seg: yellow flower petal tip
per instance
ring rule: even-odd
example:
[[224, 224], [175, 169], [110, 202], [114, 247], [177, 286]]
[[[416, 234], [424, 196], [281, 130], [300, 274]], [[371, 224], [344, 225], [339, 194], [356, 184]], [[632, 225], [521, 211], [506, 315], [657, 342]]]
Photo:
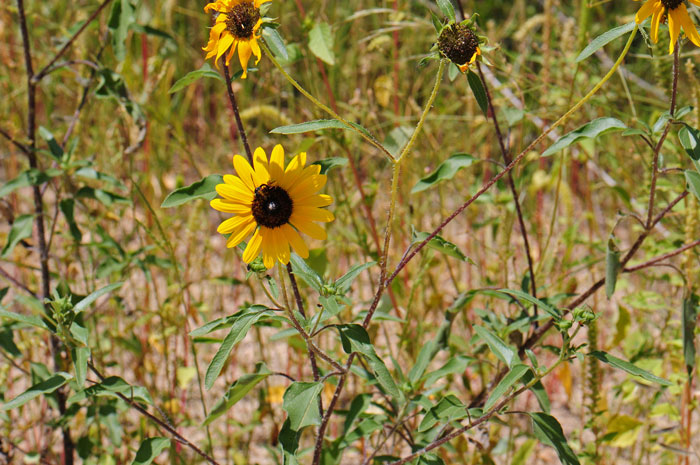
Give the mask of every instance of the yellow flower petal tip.
[[214, 10], [218, 13], [215, 26], [211, 28], [207, 45], [202, 49], [207, 52], [206, 59], [214, 57], [215, 65], [218, 70], [220, 58], [225, 54], [225, 64], [227, 68], [237, 48], [242, 69], [242, 78], [246, 79], [248, 64], [251, 56], [255, 55], [257, 64], [261, 57], [261, 51], [258, 42], [260, 38], [260, 29], [262, 22], [259, 6], [271, 0], [218, 0], [207, 4], [204, 8], [205, 13]]
[[243, 261], [248, 264], [261, 254], [266, 268], [272, 268], [276, 262], [288, 264], [292, 250], [303, 258], [309, 257], [309, 250], [300, 233], [322, 240], [326, 238], [326, 231], [316, 223], [332, 222], [335, 216], [324, 208], [332, 203], [332, 197], [317, 192], [325, 185], [326, 176], [319, 174], [316, 164], [305, 168], [306, 154], [301, 154], [294, 158], [285, 169], [284, 150], [280, 144], [273, 148], [270, 159], [262, 148], [257, 148], [252, 166], [247, 159], [239, 155], [234, 156], [233, 164], [237, 175], [224, 175], [224, 183], [216, 186], [217, 193], [224, 198], [211, 200], [210, 204], [213, 209], [234, 215], [221, 223], [216, 231], [228, 235], [226, 247], [235, 247], [252, 234], [243, 253]]

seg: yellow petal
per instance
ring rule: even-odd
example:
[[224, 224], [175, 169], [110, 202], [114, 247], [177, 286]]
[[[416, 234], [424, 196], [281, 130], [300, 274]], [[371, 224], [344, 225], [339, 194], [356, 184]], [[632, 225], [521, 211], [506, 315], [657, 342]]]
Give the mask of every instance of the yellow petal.
[[240, 155], [235, 155], [233, 161], [234, 167], [239, 177], [251, 191], [254, 191], [256, 184], [255, 183], [254, 172], [248, 161]]
[[227, 32], [221, 35], [222, 36], [218, 43], [217, 54], [215, 59], [215, 63], [219, 63], [218, 62], [220, 58], [228, 49], [232, 45], [234, 41], [234, 36]]
[[309, 254], [309, 250], [304, 241], [299, 234], [293, 227], [288, 224], [281, 226], [280, 228], [294, 250], [301, 258], [308, 258]]
[[241, 242], [249, 235], [253, 232], [257, 225], [254, 221], [242, 228], [238, 231], [232, 234], [228, 239], [226, 244], [228, 248], [236, 247]]
[[256, 57], [255, 65], [256, 63], [256, 66], [259, 62], [261, 58], [261, 51], [256, 39], [254, 38], [249, 42], [252, 52]]
[[250, 46], [249, 41], [241, 40], [239, 43], [239, 57], [241, 66], [243, 70], [242, 79], [245, 79], [247, 76], [247, 67], [252, 51]]
[[697, 6], [700, 6], [700, 0], [689, 0], [689, 2]]
[[263, 227], [261, 227], [261, 233], [263, 237], [262, 241], [262, 245], [263, 263], [266, 268], [270, 269], [274, 266], [275, 260], [274, 251], [272, 241], [271, 229]]
[[245, 263], [249, 263], [255, 259], [258, 255], [260, 251], [263, 237], [260, 232], [260, 229], [257, 229], [248, 243], [244, 252], [243, 256], [243, 260]]
[[268, 161], [267, 156], [264, 150], [260, 147], [257, 147], [254, 153], [254, 180], [257, 186], [267, 183], [269, 181], [270, 177], [268, 170]]
[[269, 169], [270, 177], [278, 181], [284, 177], [284, 151], [283, 147], [279, 143], [272, 149], [269, 165]]
[[299, 231], [315, 239], [324, 240], [328, 237], [324, 229], [315, 223], [308, 221], [303, 218], [295, 217], [294, 213], [290, 219], [291, 224]]
[[241, 215], [232, 217], [224, 221], [218, 226], [217, 231], [221, 234], [229, 234], [242, 228], [248, 224], [253, 221], [252, 215]]
[[233, 175], [228, 174], [223, 176], [224, 183], [228, 184], [240, 191], [243, 195], [247, 194], [246, 198], [252, 198], [253, 191], [238, 177]]
[[257, 9], [258, 8], [264, 3], [271, 1], [272, 0], [255, 0], [254, 5]]
[[312, 207], [297, 207], [295, 204], [293, 212], [293, 215], [298, 215], [298, 217], [303, 218], [307, 220], [323, 222], [329, 222], [334, 220], [334, 215], [330, 211], [323, 209]]
[[225, 61], [225, 65], [228, 67], [237, 47], [238, 41], [234, 41], [226, 57]]
[[680, 7], [674, 10], [673, 10], [668, 13], [668, 22], [669, 30], [671, 41], [669, 48], [669, 54], [672, 54], [675, 46], [678, 40], [680, 33], [680, 29], [681, 25], [679, 15], [678, 17]]
[[645, 19], [658, 9], [656, 6], [657, 3], [660, 3], [659, 0], [647, 0], [638, 11], [635, 17], [635, 22], [640, 25]]
[[227, 200], [235, 202], [244, 203], [252, 202], [253, 198], [253, 194], [249, 191], [241, 191], [237, 186], [233, 186], [229, 184], [218, 184], [215, 188], [217, 193], [222, 197]]
[[684, 31], [686, 35], [694, 45], [700, 46], [700, 35], [697, 30], [691, 18], [690, 17], [684, 4], [681, 4], [678, 9], [683, 8], [679, 13], [679, 18]]
[[658, 43], [658, 35], [660, 20], [663, 15], [663, 8], [658, 8], [654, 13], [652, 17], [651, 25], [650, 30], [650, 37], [653, 43]]
[[288, 193], [293, 199], [299, 197], [306, 197], [317, 192], [324, 187], [327, 181], [327, 176], [318, 174], [317, 175], [313, 175], [300, 179], [299, 182], [294, 185], [290, 188], [288, 188]]
[[288, 173], [297, 170], [304, 167], [306, 163], [306, 152], [301, 152], [292, 159], [284, 172]]
[[275, 237], [277, 245], [277, 256], [279, 261], [283, 264], [288, 264], [290, 259], [290, 254], [289, 241], [284, 231], [280, 228], [275, 228]]
[[251, 205], [223, 199], [215, 199], [210, 202], [210, 206], [216, 210], [221, 212], [237, 214], [242, 215], [251, 215]]
[[333, 201], [331, 196], [323, 194], [315, 194], [301, 198], [294, 198], [294, 207], [324, 207], [332, 204]]

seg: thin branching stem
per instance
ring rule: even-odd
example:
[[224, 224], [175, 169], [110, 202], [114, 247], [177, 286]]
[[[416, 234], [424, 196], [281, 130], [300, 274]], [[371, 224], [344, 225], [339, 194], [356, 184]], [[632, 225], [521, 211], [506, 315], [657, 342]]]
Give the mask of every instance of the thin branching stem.
[[230, 72], [227, 65], [224, 64], [223, 68], [226, 84], [229, 99], [235, 118], [239, 133], [245, 149], [247, 157], [251, 165], [253, 165], [253, 154], [249, 145], [246, 132], [240, 116], [239, 109], [232, 86]]

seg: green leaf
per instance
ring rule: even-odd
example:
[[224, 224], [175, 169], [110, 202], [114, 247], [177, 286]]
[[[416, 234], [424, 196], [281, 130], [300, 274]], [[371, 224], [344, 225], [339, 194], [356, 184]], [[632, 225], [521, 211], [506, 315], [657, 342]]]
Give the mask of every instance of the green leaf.
[[242, 340], [246, 335], [251, 326], [264, 317], [274, 316], [273, 312], [265, 310], [260, 312], [246, 313], [241, 316], [234, 322], [230, 331], [222, 343], [207, 369], [205, 376], [205, 385], [206, 389], [210, 389], [219, 375], [234, 346]]
[[628, 128], [625, 124], [616, 118], [608, 117], [602, 117], [591, 121], [561, 137], [541, 155], [544, 157], [549, 156], [583, 139], [591, 138], [595, 138], [599, 136], [611, 132], [618, 131]]
[[443, 15], [447, 17], [452, 23], [456, 22], [455, 10], [450, 0], [437, 0], [437, 4]]
[[3, 308], [0, 308], [0, 317], [4, 317], [17, 322], [36, 327], [47, 330], [51, 330], [46, 324], [40, 317], [33, 315], [24, 315], [8, 311]]
[[542, 412], [529, 413], [532, 420], [534, 433], [542, 443], [552, 446], [556, 451], [561, 463], [565, 465], [580, 465], [578, 458], [568, 444], [560, 424], [554, 417]]
[[7, 242], [0, 253], [0, 257], [5, 258], [11, 254], [17, 244], [18, 244], [23, 240], [32, 236], [34, 215], [30, 214], [27, 214], [16, 217], [13, 223], [7, 238]]
[[350, 354], [356, 352], [365, 356], [378, 382], [383, 389], [394, 398], [399, 398], [401, 394], [385, 364], [379, 357], [370, 341], [368, 333], [362, 326], [355, 324], [348, 324], [344, 325], [337, 325], [336, 327], [339, 331], [343, 348], [346, 353]]
[[104, 205], [108, 207], [115, 203], [131, 205], [131, 200], [111, 192], [86, 186], [85, 187], [80, 188], [75, 195], [78, 198], [89, 198], [94, 199], [100, 202]]
[[200, 79], [207, 78], [217, 79], [223, 82], [224, 81], [219, 72], [212, 68], [208, 62], [205, 62], [200, 69], [188, 73], [173, 84], [168, 93], [172, 94], [190, 85]]
[[114, 290], [120, 288], [124, 284], [122, 281], [118, 283], [114, 283], [103, 287], [93, 292], [81, 300], [74, 306], [73, 310], [77, 313], [81, 312], [85, 310], [96, 300], [100, 297]]
[[470, 166], [474, 163], [480, 160], [466, 153], [457, 153], [452, 155], [438, 166], [435, 171], [423, 178], [412, 188], [411, 193], [414, 194], [425, 190], [444, 181], [450, 180], [462, 169]]
[[66, 199], [62, 199], [59, 203], [59, 207], [65, 218], [69, 226], [69, 230], [71, 235], [75, 241], [79, 243], [82, 238], [82, 233], [78, 227], [75, 219], [74, 212], [75, 202], [73, 198], [68, 198]]
[[323, 384], [319, 382], [293, 382], [284, 393], [283, 408], [288, 414], [291, 430], [298, 431], [307, 426], [320, 425], [321, 418], [318, 406], [318, 398], [323, 388]]
[[[535, 396], [541, 408], [545, 413], [549, 413], [551, 409], [551, 404], [546, 390], [544, 386], [541, 381], [537, 381], [530, 389], [530, 390]], [[521, 379], [523, 385], [529, 384], [535, 377], [534, 373], [531, 368], [524, 375]]]
[[614, 237], [611, 236], [607, 242], [606, 253], [606, 275], [605, 279], [606, 289], [606, 295], [609, 300], [614, 293], [620, 266], [620, 257], [621, 253], [614, 240]]
[[277, 30], [277, 29], [270, 27], [265, 27], [263, 24], [262, 34], [263, 38], [276, 58], [283, 60], [288, 60], [289, 57], [284, 41]]
[[166, 448], [170, 447], [170, 439], [163, 437], [155, 437], [146, 439], [142, 442], [131, 465], [147, 465], [153, 462], [154, 459], [158, 457]]
[[686, 170], [685, 173], [686, 180], [688, 184], [688, 189], [700, 200], [700, 174], [694, 171]]
[[333, 51], [334, 41], [333, 35], [330, 26], [324, 22], [317, 22], [309, 33], [309, 47], [313, 54], [329, 65], [335, 65], [335, 59]]
[[176, 189], [167, 196], [161, 205], [161, 208], [171, 208], [201, 198], [208, 200], [212, 200], [217, 196], [216, 189], [216, 185], [223, 183], [223, 176], [216, 174], [212, 174], [188, 186]]
[[355, 265], [347, 272], [341, 277], [336, 280], [335, 283], [336, 288], [342, 293], [344, 294], [348, 292], [353, 281], [364, 271], [373, 266], [377, 263], [373, 261], [363, 264]]
[[[475, 263], [470, 259], [453, 243], [443, 238], [439, 235], [435, 235], [427, 244], [428, 247], [453, 258], [473, 264]], [[427, 239], [430, 235], [430, 233], [424, 232], [419, 232], [412, 228], [412, 245], [421, 243]]]
[[683, 340], [684, 358], [687, 371], [689, 377], [691, 376], [695, 365], [696, 350], [695, 345], [695, 331], [697, 319], [698, 299], [696, 295], [694, 295], [684, 298], [682, 310], [683, 334]]
[[71, 350], [71, 356], [75, 372], [75, 379], [78, 387], [82, 388], [85, 383], [87, 372], [87, 365], [90, 354], [90, 350], [89, 347], [73, 347]]
[[538, 299], [527, 293], [519, 290], [505, 289], [501, 289], [496, 291], [502, 293], [515, 297], [522, 299], [535, 305], [541, 308], [556, 320], [561, 320], [561, 312], [557, 308], [550, 305], [539, 299]]
[[509, 367], [512, 367], [514, 363], [517, 363], [518, 359], [516, 351], [493, 332], [481, 326], [474, 326], [474, 329], [479, 336], [489, 347], [494, 354]]
[[293, 252], [290, 258], [290, 262], [292, 265], [293, 274], [297, 277], [299, 277], [320, 294], [324, 283], [323, 279], [306, 263], [306, 261]]
[[70, 374], [65, 372], [58, 372], [48, 379], [32, 386], [27, 390], [13, 399], [4, 404], [0, 410], [1, 411], [5, 411], [17, 408], [23, 405], [27, 402], [37, 397], [42, 394], [48, 394], [53, 392], [65, 384], [74, 377]]
[[270, 133], [277, 134], [295, 134], [318, 131], [325, 129], [351, 129], [351, 128], [339, 120], [322, 119], [296, 124], [278, 127], [270, 131]]
[[621, 370], [633, 375], [638, 376], [648, 381], [656, 383], [663, 386], [672, 386], [672, 383], [662, 378], [656, 376], [636, 366], [629, 362], [613, 356], [603, 351], [593, 351], [586, 355], [592, 356], [601, 361]]
[[484, 114], [486, 115], [488, 111], [488, 103], [486, 94], [485, 89], [481, 80], [479, 76], [475, 73], [468, 69], [467, 77], [469, 85], [476, 99], [479, 106]]
[[678, 132], [679, 141], [694, 164], [697, 170], [700, 171], [700, 131], [692, 127], [685, 125]]
[[453, 374], [460, 374], [465, 372], [469, 364], [474, 361], [475, 358], [459, 355], [452, 358], [437, 370], [427, 373], [423, 378], [423, 387], [429, 387], [437, 381]]
[[240, 400], [259, 383], [268, 377], [271, 373], [264, 362], [257, 362], [255, 373], [243, 375], [243, 376], [231, 384], [222, 398], [216, 403], [201, 426], [206, 426], [214, 420], [225, 413], [235, 404]]
[[130, 400], [153, 406], [153, 399], [145, 388], [141, 386], [133, 386], [129, 384], [124, 380], [117, 376], [111, 376], [98, 383], [93, 385], [77, 393], [66, 401], [69, 404], [80, 402], [91, 397], [101, 397], [120, 398], [117, 394], [121, 394]]
[[0, 190], [0, 199], [11, 193], [15, 190], [19, 188], [44, 184], [52, 178], [61, 174], [63, 170], [57, 169], [50, 169], [45, 172], [40, 171], [36, 169], [30, 169], [21, 173], [15, 178], [4, 184]]
[[632, 31], [635, 26], [635, 21], [630, 22], [630, 23], [611, 29], [592, 40], [590, 44], [583, 49], [576, 59], [576, 63], [582, 61], [590, 56], [598, 50], [606, 45], [610, 42]]
[[499, 383], [494, 389], [483, 407], [485, 411], [490, 410], [497, 402], [515, 383], [519, 381], [530, 368], [526, 365], [522, 364], [515, 364], [509, 371], [508, 373]]
[[134, 8], [129, 0], [116, 0], [113, 4], [109, 20], [108, 21], [108, 27], [112, 35], [112, 43], [115, 55], [119, 61], [124, 61], [126, 54], [126, 47], [125, 43], [130, 26], [135, 23], [134, 14]]
[[51, 154], [55, 160], [60, 162], [63, 156], [64, 152], [62, 147], [58, 143], [53, 135], [46, 127], [40, 126], [38, 130], [39, 135], [47, 142]]
[[458, 398], [453, 395], [448, 395], [442, 399], [426, 413], [418, 428], [418, 432], [423, 432], [428, 430], [440, 422], [448, 422], [464, 418], [468, 416], [467, 408]]
[[326, 174], [332, 169], [338, 167], [345, 167], [348, 163], [348, 159], [343, 157], [332, 157], [313, 162], [312, 164], [316, 164], [321, 166], [321, 170], [320, 174]]

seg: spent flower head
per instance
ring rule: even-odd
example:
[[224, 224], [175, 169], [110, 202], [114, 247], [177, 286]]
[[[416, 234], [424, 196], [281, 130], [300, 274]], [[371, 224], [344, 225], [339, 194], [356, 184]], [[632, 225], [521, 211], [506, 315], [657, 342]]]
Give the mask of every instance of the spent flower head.
[[302, 259], [309, 256], [308, 248], [299, 233], [321, 240], [326, 238], [326, 231], [314, 222], [331, 222], [334, 218], [333, 214], [324, 208], [332, 203], [332, 197], [317, 192], [326, 184], [326, 175], [320, 174], [321, 165], [306, 166], [306, 152], [299, 153], [285, 168], [283, 147], [277, 144], [273, 149], [269, 160], [264, 150], [259, 147], [254, 151], [254, 162], [252, 167], [246, 159], [239, 155], [234, 155], [233, 164], [238, 176], [224, 175], [224, 183], [216, 186], [216, 191], [223, 198], [211, 200], [211, 206], [216, 210], [235, 215], [220, 224], [217, 231], [222, 234], [228, 234], [227, 247], [235, 247], [252, 234], [243, 254], [244, 263], [250, 263], [262, 252], [264, 266], [268, 269], [273, 267], [276, 261], [286, 265], [290, 259], [290, 246]]
[[256, 55], [256, 65], [261, 57], [261, 51], [257, 41], [260, 37], [259, 31], [263, 22], [260, 10], [261, 5], [272, 0], [216, 0], [215, 2], [209, 3], [204, 8], [205, 13], [211, 10], [217, 12], [215, 24], [211, 29], [208, 44], [202, 49], [208, 52], [205, 59], [215, 57], [215, 64], [218, 69], [218, 62], [224, 53], [228, 52], [225, 58], [225, 65], [228, 67], [237, 47], [243, 73], [241, 77], [245, 79], [247, 75], [247, 66], [251, 55]]
[[[652, 42], [656, 43], [658, 40], [658, 33], [660, 24], [667, 21], [669, 29], [670, 39], [669, 54], [672, 54], [679, 37], [681, 28], [682, 27], [686, 35], [695, 46], [700, 46], [700, 36], [688, 12], [685, 0], [646, 0], [637, 13], [635, 19], [636, 23], [640, 24], [650, 16], [652, 17], [650, 32]], [[700, 0], [686, 0], [695, 5], [700, 6]]]

